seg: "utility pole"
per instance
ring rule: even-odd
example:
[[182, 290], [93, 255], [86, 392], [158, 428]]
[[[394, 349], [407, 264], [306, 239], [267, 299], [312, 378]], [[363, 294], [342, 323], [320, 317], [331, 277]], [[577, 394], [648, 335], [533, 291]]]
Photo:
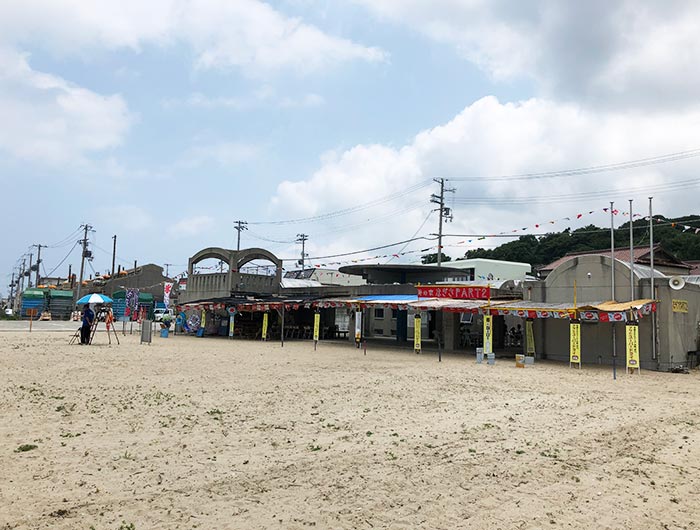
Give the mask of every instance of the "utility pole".
[[239, 251], [240, 250], [240, 246], [241, 232], [245, 230], [248, 230], [247, 224], [249, 224], [247, 222], [240, 220], [236, 220], [238, 221], [234, 221], [235, 229], [236, 231], [237, 229], [237, 249], [235, 250]]
[[38, 248], [36, 267], [37, 267], [35, 281], [35, 285], [37, 286], [41, 283], [40, 280], [40, 275], [41, 255], [41, 251], [42, 247], [46, 248], [46, 245], [36, 244], [35, 245], [31, 245]]
[[82, 251], [80, 273], [79, 279], [76, 291], [76, 303], [80, 296], [83, 279], [84, 273], [84, 267], [85, 259], [89, 256], [87, 248], [88, 240], [88, 231], [92, 231], [92, 226], [87, 223], [81, 226], [84, 230], [84, 235], [83, 239], [78, 242], [82, 244]]
[[168, 277], [169, 277], [169, 266], [170, 266], [174, 265], [169, 263], [164, 263], [165, 268], [166, 266], [166, 271], [165, 276]]
[[15, 273], [13, 269], [11, 283], [9, 287], [10, 287], [9, 300], [8, 299], [9, 307], [11, 307], [14, 311], [14, 302], [15, 298], [14, 294], [15, 280]]
[[440, 184], [440, 195], [432, 194], [429, 202], [438, 204], [438, 208], [434, 210], [439, 212], [438, 250], [437, 263], [438, 267], [440, 267], [442, 262], [442, 247], [443, 217], [447, 223], [453, 219], [450, 208], [445, 207], [444, 202], [444, 196], [445, 192], [455, 192], [455, 188], [445, 188], [445, 178], [435, 178], [434, 181]]
[[301, 266], [301, 270], [304, 270], [306, 254], [305, 251], [305, 243], [308, 239], [310, 237], [306, 234], [300, 233], [302, 234], [297, 234], [296, 242], [302, 244], [301, 258], [298, 262]]
[[33, 259], [33, 255], [30, 251], [29, 256], [29, 264], [27, 286], [28, 289], [32, 287], [31, 279]]
[[113, 248], [112, 259], [111, 276], [114, 276], [115, 272], [116, 249], [117, 241], [117, 235], [112, 236], [113, 242]]
[[21, 297], [24, 290], [24, 278], [26, 262], [26, 258], [23, 258], [21, 267], [20, 272], [18, 289], [16, 299], [16, 312], [21, 311]]

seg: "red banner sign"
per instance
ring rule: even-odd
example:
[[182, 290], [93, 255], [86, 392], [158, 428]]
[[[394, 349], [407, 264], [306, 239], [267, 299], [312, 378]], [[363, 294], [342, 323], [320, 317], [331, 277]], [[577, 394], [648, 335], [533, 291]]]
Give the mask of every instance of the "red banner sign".
[[417, 286], [418, 296], [421, 298], [438, 298], [457, 299], [480, 300], [487, 300], [490, 296], [490, 287], [473, 287], [457, 286], [453, 287], [435, 286]]

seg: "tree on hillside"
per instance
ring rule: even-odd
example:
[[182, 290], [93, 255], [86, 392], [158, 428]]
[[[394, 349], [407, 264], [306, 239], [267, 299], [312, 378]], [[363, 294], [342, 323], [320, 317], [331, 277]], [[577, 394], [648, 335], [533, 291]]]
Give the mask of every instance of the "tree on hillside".
[[[424, 264], [430, 264], [438, 262], [438, 253], [434, 253], [430, 254], [424, 255], [421, 258], [421, 262]], [[452, 259], [451, 257], [443, 253], [442, 252], [441, 258], [441, 262], [443, 263], [451, 261]]]
[[[572, 231], [568, 229], [561, 232], [554, 232], [541, 236], [525, 235], [492, 249], [479, 248], [467, 251], [462, 259], [477, 258], [485, 258], [529, 263], [535, 269], [552, 262], [569, 253], [602, 250], [610, 247], [610, 232], [608, 228], [587, 225]], [[654, 242], [661, 245], [669, 252], [683, 260], [700, 260], [700, 232], [696, 234], [695, 229], [700, 227], [700, 216], [692, 215], [669, 220], [657, 215], [663, 222], [654, 224]], [[647, 220], [639, 219], [633, 222], [633, 246], [649, 245], [650, 236]], [[617, 227], [614, 232], [615, 248], [625, 248], [629, 246], [629, 221]]]

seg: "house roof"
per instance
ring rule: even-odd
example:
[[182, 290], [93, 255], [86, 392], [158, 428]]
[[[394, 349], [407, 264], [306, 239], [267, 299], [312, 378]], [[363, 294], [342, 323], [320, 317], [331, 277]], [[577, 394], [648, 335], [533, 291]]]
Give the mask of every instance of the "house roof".
[[684, 262], [691, 267], [691, 268], [688, 273], [690, 275], [700, 275], [700, 260], [688, 260]]
[[[601, 250], [595, 250], [569, 253], [549, 264], [539, 269], [541, 271], [549, 272], [566, 262], [577, 257], [591, 255], [597, 255], [610, 256], [610, 249], [603, 249]], [[654, 246], [655, 260], [655, 265], [675, 265], [679, 267], [690, 267], [688, 265], [663, 249], [661, 245]], [[633, 247], [633, 259], [635, 264], [650, 264], [650, 248], [646, 246]], [[630, 251], [629, 248], [619, 248], [614, 251], [614, 258], [622, 262], [629, 262]]]

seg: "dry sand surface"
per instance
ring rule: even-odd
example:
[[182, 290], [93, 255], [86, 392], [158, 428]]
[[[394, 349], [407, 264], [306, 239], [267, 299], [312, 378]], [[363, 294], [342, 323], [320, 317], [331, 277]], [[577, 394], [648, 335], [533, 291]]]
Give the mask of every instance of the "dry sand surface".
[[[268, 343], [184, 337], [156, 338], [151, 346], [139, 344], [137, 335], [123, 337], [121, 346], [106, 347], [103, 333], [93, 347], [68, 346], [68, 333], [0, 333], [0, 528], [119, 529], [376, 528], [486, 529], [585, 528], [699, 528], [700, 516], [700, 374], [680, 375], [646, 372], [612, 381], [610, 368], [587, 367], [581, 371], [551, 362], [517, 370], [511, 360], [499, 360], [495, 366], [477, 365], [473, 357], [448, 356], [439, 364], [435, 355], [370, 347], [367, 356], [347, 344], [321, 343], [315, 353], [310, 342]], [[37, 448], [19, 452], [24, 443]]]

